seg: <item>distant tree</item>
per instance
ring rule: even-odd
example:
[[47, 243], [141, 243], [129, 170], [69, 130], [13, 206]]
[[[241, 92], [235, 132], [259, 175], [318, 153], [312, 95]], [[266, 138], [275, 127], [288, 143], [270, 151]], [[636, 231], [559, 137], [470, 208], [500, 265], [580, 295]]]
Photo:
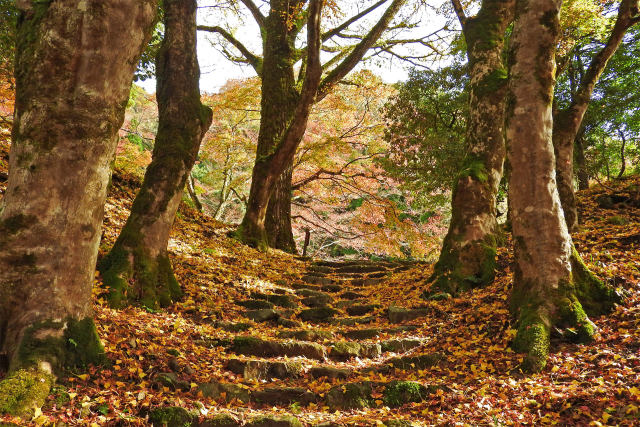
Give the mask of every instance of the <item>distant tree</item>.
[[[293, 252], [296, 248], [291, 230], [291, 179], [293, 158], [306, 128], [306, 117], [310, 106], [324, 98], [335, 84], [341, 81], [365, 56], [386, 54], [400, 56], [396, 51], [397, 46], [412, 44], [429, 45], [429, 38], [405, 39], [393, 36], [408, 26], [407, 22], [396, 25], [386, 41], [382, 38], [407, 0], [382, 0], [360, 10], [337, 26], [318, 35], [317, 44], [297, 48], [296, 43], [310, 15], [305, 0], [291, 1], [273, 0], [269, 2], [269, 13], [265, 16], [252, 0], [241, 0], [261, 30], [263, 51], [261, 56], [253, 53], [237, 38], [224, 28], [200, 26], [201, 30], [219, 34], [231, 45], [225, 51], [232, 60], [250, 64], [262, 81], [262, 116], [256, 160], [253, 172], [251, 189], [247, 204], [247, 211], [237, 234], [240, 239], [251, 245], [264, 248], [269, 246]], [[365, 31], [357, 32], [357, 25], [365, 18], [376, 13], [385, 3], [389, 4], [375, 24]], [[306, 77], [311, 72], [325, 76], [310, 93], [304, 93]], [[319, 51], [331, 56], [324, 64], [320, 64]], [[318, 55], [317, 64], [310, 64], [310, 54]], [[333, 1], [319, 7], [335, 10]], [[296, 79], [295, 65], [300, 63], [300, 70]], [[340, 40], [356, 42], [343, 44]]]
[[109, 292], [108, 297], [111, 307], [119, 307], [132, 304], [155, 308], [167, 305], [181, 296], [182, 292], [174, 274], [167, 250], [169, 235], [188, 178], [198, 153], [201, 142], [212, 121], [212, 110], [201, 103], [199, 85], [200, 72], [196, 52], [196, 0], [163, 0], [165, 29], [163, 41], [156, 60], [157, 74], [157, 95], [159, 122], [151, 162], [147, 168], [141, 188], [133, 203], [130, 215], [114, 246], [100, 263], [100, 269], [104, 283]]
[[515, 261], [511, 310], [517, 321], [517, 334], [513, 344], [515, 349], [526, 354], [523, 366], [527, 371], [538, 372], [544, 368], [548, 355], [551, 330], [555, 328], [562, 331], [567, 337], [582, 342], [588, 342], [594, 338], [595, 326], [587, 316], [605, 313], [619, 299], [615, 292], [597, 279], [586, 267], [573, 245], [563, 213], [555, 178], [555, 162], [552, 140], [553, 119], [552, 114], [553, 92], [556, 66], [555, 57], [559, 31], [559, 16], [561, 0], [518, 0], [517, 10], [512, 41], [513, 51], [510, 56], [513, 60], [509, 85], [507, 124], [507, 143], [512, 171], [509, 182]]
[[398, 180], [405, 189], [415, 194], [418, 202], [427, 207], [439, 207], [449, 202], [450, 193], [455, 183], [463, 161], [465, 149], [465, 134], [467, 123], [469, 95], [468, 79], [466, 70], [460, 63], [437, 70], [411, 71], [408, 81], [398, 84], [398, 92], [385, 107], [384, 113], [386, 121], [385, 138], [390, 144], [389, 156], [379, 159], [380, 163], [388, 174]]
[[[121, 0], [116, 2], [60, 0], [54, 2], [20, 1], [15, 61], [16, 107], [10, 155], [10, 171], [6, 193], [0, 202], [0, 352], [8, 359], [10, 375], [0, 384], [0, 411], [25, 415], [43, 403], [55, 375], [61, 375], [65, 369], [103, 361], [105, 356], [92, 319], [91, 293], [110, 169], [135, 67], [142, 51], [149, 39], [156, 14], [156, 2], [151, 0]], [[78, 43], [78, 34], [83, 34], [83, 43]]]
[[640, 21], [638, 6], [638, 0], [623, 0], [619, 3], [617, 18], [613, 27], [603, 47], [592, 57], [588, 66], [580, 76], [579, 82], [571, 93], [571, 101], [567, 107], [557, 110], [554, 115], [553, 139], [556, 161], [556, 170], [558, 189], [569, 231], [575, 230], [578, 224], [577, 210], [575, 200], [573, 169], [574, 143], [580, 129], [584, 115], [590, 103], [595, 86], [606, 67], [608, 62], [623, 41], [624, 36], [628, 29]]
[[[640, 138], [640, 93], [637, 89], [637, 82], [640, 77], [640, 30], [632, 27], [619, 48], [608, 64], [594, 89], [592, 98], [575, 141], [574, 172], [577, 176], [580, 190], [588, 187], [589, 178], [609, 175], [632, 172], [635, 170], [626, 166], [638, 165], [638, 142]], [[567, 71], [560, 77], [556, 92], [560, 103], [566, 106], [570, 101], [572, 82], [579, 81], [579, 75], [584, 74], [586, 65], [593, 55], [588, 46], [575, 52]]]

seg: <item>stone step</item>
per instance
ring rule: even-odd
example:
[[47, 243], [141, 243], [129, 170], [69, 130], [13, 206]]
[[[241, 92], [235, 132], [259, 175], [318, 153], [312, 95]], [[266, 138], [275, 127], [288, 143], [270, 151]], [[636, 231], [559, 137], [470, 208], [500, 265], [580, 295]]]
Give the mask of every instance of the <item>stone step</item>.
[[346, 291], [339, 295], [341, 298], [350, 300], [361, 299], [366, 298], [364, 297], [366, 296], [361, 293], [350, 291]]
[[338, 292], [344, 289], [344, 284], [341, 284], [335, 283], [333, 284], [323, 285], [321, 288], [322, 291], [333, 293]]
[[236, 304], [251, 310], [268, 309], [274, 309], [274, 304], [268, 301], [261, 299], [249, 299], [245, 300], [236, 301]]
[[333, 338], [333, 332], [324, 330], [315, 328], [316, 329], [308, 329], [285, 331], [278, 331], [276, 335], [280, 338], [301, 340], [302, 341], [321, 341]]
[[248, 322], [239, 322], [221, 321], [217, 321], [212, 324], [216, 327], [224, 330], [228, 332], [241, 332], [246, 331], [254, 327], [254, 323]]
[[307, 283], [295, 282], [290, 285], [291, 288], [295, 290], [299, 290], [306, 289], [311, 290], [320, 291], [321, 287], [316, 285], [314, 285]]
[[260, 404], [271, 406], [287, 406], [297, 402], [303, 405], [307, 405], [318, 400], [318, 396], [314, 393], [302, 388], [284, 387], [269, 387], [261, 389], [252, 389], [238, 384], [213, 381], [208, 383], [200, 384], [197, 389], [204, 396], [216, 400], [221, 400], [229, 402], [235, 399], [244, 403], [254, 402]]
[[[230, 402], [235, 399], [246, 404], [252, 402], [259, 405], [283, 407], [295, 404], [306, 406], [312, 403], [328, 406], [331, 411], [360, 410], [376, 406], [374, 391], [380, 393], [385, 405], [392, 408], [397, 408], [409, 403], [417, 403], [427, 400], [430, 394], [436, 392], [439, 387], [431, 386], [413, 381], [401, 381], [395, 380], [388, 382], [377, 382], [367, 381], [338, 384], [332, 387], [323, 397], [301, 387], [267, 387], [255, 389], [231, 383], [225, 383], [214, 381], [198, 385], [198, 391], [205, 397], [220, 401]], [[331, 378], [345, 378], [337, 371], [332, 372], [316, 370], [316, 373], [325, 373], [329, 375], [320, 375], [316, 378], [324, 376]], [[280, 425], [270, 422], [262, 424], [247, 424], [250, 425], [262, 425], [272, 427]]]
[[393, 353], [405, 352], [421, 346], [426, 343], [426, 339], [414, 338], [401, 338], [399, 339], [392, 339], [384, 341], [380, 343], [382, 351], [385, 352], [395, 352]]
[[382, 391], [382, 398], [384, 405], [393, 408], [397, 408], [409, 403], [415, 403], [424, 401], [428, 399], [429, 395], [437, 390], [437, 387], [425, 385], [417, 382], [409, 381], [392, 381], [388, 383], [375, 383], [367, 381], [355, 383], [349, 383], [335, 386], [328, 391], [325, 399], [325, 403], [331, 411], [342, 410], [360, 410], [371, 407], [376, 407], [373, 396], [374, 388]]
[[390, 306], [388, 310], [388, 316], [390, 323], [401, 323], [417, 319], [422, 317], [426, 317], [430, 311], [428, 308], [406, 308], [394, 306]]
[[295, 291], [296, 295], [300, 296], [301, 297], [321, 297], [332, 298], [329, 294], [320, 291], [316, 289], [300, 289]]
[[312, 367], [309, 371], [310, 376], [316, 379], [320, 378], [325, 377], [329, 379], [345, 379], [350, 376], [353, 372], [353, 370], [344, 368], [338, 368], [330, 366], [318, 366], [316, 367]]
[[298, 361], [293, 360], [281, 361], [253, 360], [229, 359], [225, 364], [226, 369], [232, 372], [243, 376], [245, 380], [252, 381], [269, 380], [275, 378], [282, 379], [295, 378], [301, 375], [304, 366]]
[[352, 316], [362, 316], [370, 313], [382, 307], [377, 304], [357, 304], [346, 308], [347, 313]]
[[327, 305], [334, 300], [328, 295], [317, 295], [315, 296], [304, 297], [301, 301], [302, 304], [309, 307], [323, 307]]
[[347, 265], [339, 267], [334, 268], [335, 275], [336, 274], [353, 273], [357, 273], [361, 274], [365, 273], [382, 272], [386, 272], [388, 271], [386, 266], [378, 265], [373, 265], [355, 264], [353, 265]]
[[330, 346], [329, 357], [334, 360], [345, 361], [354, 358], [377, 358], [382, 354], [381, 345], [377, 343], [361, 343], [350, 341], [340, 341], [342, 342], [337, 342]]
[[318, 285], [322, 286], [325, 285], [330, 285], [334, 284], [334, 280], [325, 276], [321, 276], [307, 275], [308, 276], [304, 276], [300, 279], [307, 284]]
[[382, 283], [387, 279], [385, 278], [360, 278], [356, 279], [350, 280], [350, 285], [355, 286], [373, 286]]
[[425, 354], [396, 357], [387, 360], [384, 365], [379, 367], [377, 370], [381, 372], [387, 371], [392, 368], [409, 371], [414, 370], [421, 370], [429, 368], [436, 365], [445, 359], [443, 355], [436, 353], [429, 354]]
[[318, 307], [302, 310], [297, 316], [302, 320], [308, 322], [330, 322], [334, 317], [336, 315], [340, 313], [339, 311], [333, 308], [329, 307]]
[[334, 318], [330, 320], [331, 325], [344, 326], [351, 326], [367, 324], [372, 323], [376, 321], [376, 317], [372, 316], [365, 316], [361, 317], [350, 317]]
[[254, 292], [249, 295], [253, 299], [265, 300], [277, 306], [285, 308], [295, 308], [297, 305], [297, 299], [293, 295], [279, 294], [268, 294], [262, 293]]
[[305, 357], [311, 359], [324, 360], [326, 357], [326, 348], [319, 344], [311, 342], [301, 341], [269, 341], [254, 337], [243, 336], [235, 338], [227, 350], [240, 355], [263, 357], [278, 357], [282, 356], [291, 357]]
[[392, 334], [399, 333], [416, 330], [419, 327], [412, 325], [403, 326], [405, 325], [396, 327], [380, 329], [376, 328], [364, 329], [358, 329], [340, 332], [340, 334], [349, 339], [371, 339], [376, 337], [383, 333], [388, 333]]

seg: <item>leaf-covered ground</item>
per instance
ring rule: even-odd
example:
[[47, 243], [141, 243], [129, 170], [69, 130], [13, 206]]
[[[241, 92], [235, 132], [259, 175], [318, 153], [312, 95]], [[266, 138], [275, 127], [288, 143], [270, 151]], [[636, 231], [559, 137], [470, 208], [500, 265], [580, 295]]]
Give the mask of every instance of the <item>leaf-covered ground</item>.
[[[601, 331], [595, 343], [588, 346], [556, 341], [546, 370], [538, 375], [523, 375], [517, 367], [523, 357], [508, 348], [513, 335], [508, 309], [511, 278], [509, 241], [499, 252], [500, 271], [494, 285], [451, 299], [427, 302], [420, 297], [431, 268], [426, 264], [351, 262], [328, 263], [300, 259], [280, 252], [260, 253], [225, 237], [230, 228], [186, 208], [181, 209], [170, 243], [176, 274], [186, 293], [184, 300], [165, 310], [154, 312], [133, 308], [120, 311], [109, 309], [101, 297], [100, 278], [96, 275], [95, 306], [98, 329], [113, 364], [62, 378], [45, 406], [30, 423], [5, 417], [1, 421], [39, 425], [150, 425], [168, 415], [157, 408], [181, 407], [171, 412], [186, 417], [192, 425], [260, 425], [264, 426], [325, 425], [637, 425], [640, 421], [640, 288], [640, 178], [608, 183], [608, 188], [597, 185], [579, 196], [583, 227], [575, 236], [576, 245], [589, 266], [602, 278], [629, 291], [629, 298], [609, 316], [593, 319]], [[107, 206], [101, 255], [107, 251], [123, 225], [137, 185], [136, 180], [116, 175]], [[7, 134], [0, 141], [0, 195], [5, 187]], [[210, 421], [221, 414], [230, 415], [223, 424]]]

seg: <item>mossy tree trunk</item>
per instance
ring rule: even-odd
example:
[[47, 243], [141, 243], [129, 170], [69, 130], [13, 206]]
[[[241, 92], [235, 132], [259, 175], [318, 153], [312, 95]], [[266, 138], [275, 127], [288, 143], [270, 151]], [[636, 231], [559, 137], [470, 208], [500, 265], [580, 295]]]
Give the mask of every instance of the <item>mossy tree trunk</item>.
[[291, 165], [281, 174], [276, 183], [271, 197], [269, 201], [268, 207], [265, 219], [265, 225], [269, 246], [278, 249], [291, 253], [297, 253], [296, 246], [292, 230], [291, 215], [292, 177], [293, 168]]
[[570, 106], [563, 110], [558, 111], [554, 116], [553, 141], [556, 159], [556, 169], [557, 183], [564, 214], [569, 231], [574, 231], [578, 225], [578, 219], [574, 187], [574, 144], [595, 87], [609, 60], [614, 54], [620, 45], [627, 30], [636, 23], [640, 21], [638, 14], [638, 0], [622, 0], [619, 6], [617, 20], [605, 45], [594, 57], [582, 77], [577, 92], [573, 94]]
[[509, 184], [515, 257], [514, 285], [511, 303], [512, 312], [517, 321], [517, 334], [513, 345], [516, 350], [527, 354], [522, 368], [536, 373], [544, 368], [548, 355], [550, 333], [552, 329], [566, 330], [568, 336], [574, 331], [574, 339], [587, 343], [594, 335], [595, 327], [588, 316], [606, 312], [617, 299], [616, 294], [588, 271], [574, 247], [563, 215], [555, 178], [555, 160], [552, 141], [552, 104], [555, 79], [555, 51], [559, 30], [559, 13], [561, 0], [517, 0], [523, 4], [519, 5], [512, 38], [513, 58], [509, 88], [507, 122], [507, 141], [509, 160], [512, 170]]
[[504, 62], [504, 41], [506, 28], [513, 20], [514, 0], [484, 0], [477, 16], [466, 18], [459, 1], [453, 2], [462, 25], [467, 47], [471, 85], [468, 125], [466, 137], [467, 153], [452, 196], [452, 217], [439, 259], [434, 268], [434, 273], [430, 279], [432, 283], [431, 292], [445, 292], [453, 294], [473, 287], [482, 286], [493, 281], [495, 268], [497, 223], [496, 218], [496, 200], [503, 169], [505, 154], [505, 143], [503, 133], [507, 71]]
[[150, 37], [156, 15], [156, 2], [152, 0], [85, 1], [59, 0], [54, 2], [20, 1], [15, 72], [16, 82], [16, 106], [10, 158], [10, 171], [7, 190], [0, 204], [0, 350], [9, 360], [10, 376], [0, 384], [0, 411], [24, 415], [43, 402], [54, 376], [67, 368], [102, 362], [106, 359], [92, 319], [91, 294], [111, 161], [113, 157], [136, 64]]
[[156, 61], [157, 73], [157, 97], [159, 113], [159, 125], [151, 162], [146, 171], [142, 186], [133, 203], [130, 215], [113, 248], [100, 264], [100, 269], [111, 306], [120, 307], [131, 304], [155, 308], [166, 306], [181, 296], [181, 290], [174, 276], [167, 249], [169, 234], [183, 194], [184, 188], [198, 153], [202, 138], [212, 122], [212, 110], [201, 104], [199, 86], [200, 73], [196, 52], [196, 0], [164, 0], [165, 35]]

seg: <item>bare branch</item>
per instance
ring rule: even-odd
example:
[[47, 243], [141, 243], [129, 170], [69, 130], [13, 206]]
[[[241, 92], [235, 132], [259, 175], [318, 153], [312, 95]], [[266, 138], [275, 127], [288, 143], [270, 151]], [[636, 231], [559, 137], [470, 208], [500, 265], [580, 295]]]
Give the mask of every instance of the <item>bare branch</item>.
[[247, 8], [250, 11], [256, 22], [260, 27], [261, 28], [263, 28], [265, 23], [265, 17], [260, 11], [257, 5], [251, 0], [240, 0]]
[[340, 25], [326, 32], [322, 36], [322, 41], [325, 42], [345, 29], [355, 22], [361, 19], [388, 1], [389, 0], [380, 0], [380, 1], [349, 19]]
[[464, 30], [467, 19], [466, 15], [465, 14], [464, 9], [460, 1], [461, 0], [451, 0], [454, 10], [463, 29]]
[[376, 42], [387, 28], [394, 17], [407, 0], [394, 0], [379, 20], [370, 31], [342, 62], [327, 75], [320, 85], [317, 99], [319, 100], [328, 94], [332, 86], [342, 79], [357, 65], [367, 52]]
[[246, 60], [254, 69], [260, 77], [262, 70], [262, 58], [254, 54], [247, 49], [241, 42], [228, 32], [222, 28], [218, 26], [209, 26], [199, 25], [196, 30], [203, 31], [213, 33], [218, 33], [229, 42], [237, 49], [238, 49]]

